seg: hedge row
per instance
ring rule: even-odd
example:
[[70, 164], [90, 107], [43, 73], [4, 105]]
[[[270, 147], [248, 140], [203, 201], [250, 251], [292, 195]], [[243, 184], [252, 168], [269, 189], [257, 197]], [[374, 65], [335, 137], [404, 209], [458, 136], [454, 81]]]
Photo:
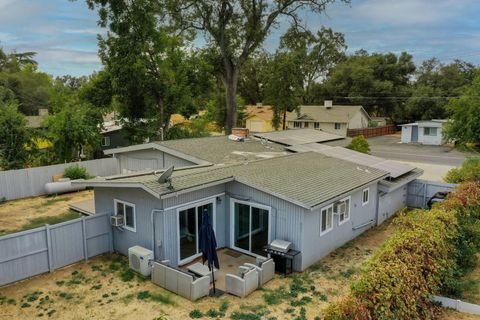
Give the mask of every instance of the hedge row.
[[478, 252], [480, 241], [480, 185], [476, 183], [466, 183], [458, 188], [444, 203], [436, 206], [431, 211], [419, 210], [401, 214], [394, 220], [398, 227], [393, 235], [366, 265], [359, 280], [352, 284], [350, 295], [342, 301], [329, 305], [323, 318], [328, 319], [432, 319], [435, 315], [436, 308], [431, 302], [431, 296], [440, 292], [456, 293], [461, 287], [457, 280], [466, 270], [475, 264], [473, 253]]

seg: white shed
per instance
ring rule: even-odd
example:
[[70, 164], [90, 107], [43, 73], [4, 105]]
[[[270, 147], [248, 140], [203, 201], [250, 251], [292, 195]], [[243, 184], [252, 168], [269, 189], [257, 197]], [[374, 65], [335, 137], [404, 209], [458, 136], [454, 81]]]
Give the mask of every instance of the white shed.
[[446, 120], [437, 120], [433, 120], [425, 121], [419, 121], [412, 123], [402, 125], [401, 142], [404, 143], [418, 143], [428, 145], [441, 145], [443, 141], [442, 136], [443, 125], [448, 121]]

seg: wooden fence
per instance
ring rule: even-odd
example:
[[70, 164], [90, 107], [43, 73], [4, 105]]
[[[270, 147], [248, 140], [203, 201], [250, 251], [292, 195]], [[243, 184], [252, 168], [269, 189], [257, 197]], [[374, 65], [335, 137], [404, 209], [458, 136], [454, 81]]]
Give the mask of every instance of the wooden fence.
[[77, 164], [82, 167], [85, 167], [90, 175], [97, 176], [108, 176], [120, 173], [118, 159], [114, 158], [101, 159], [72, 163], [68, 163], [48, 166], [38, 167], [16, 170], [0, 171], [0, 199], [11, 200], [28, 197], [42, 195], [46, 193], [45, 188], [45, 184], [52, 181], [53, 174], [54, 175], [63, 173], [66, 167]]
[[397, 131], [395, 125], [391, 124], [392, 125], [388, 125], [382, 126], [369, 128], [357, 129], [347, 129], [347, 136], [349, 137], [353, 137], [357, 136], [362, 135], [367, 138], [370, 137], [380, 136], [384, 135], [393, 134]]
[[84, 217], [54, 225], [50, 225], [30, 230], [7, 235], [0, 237], [0, 286], [40, 274], [53, 271], [64, 266], [108, 252], [113, 250], [112, 235], [109, 219], [109, 214], [99, 214], [88, 217]]

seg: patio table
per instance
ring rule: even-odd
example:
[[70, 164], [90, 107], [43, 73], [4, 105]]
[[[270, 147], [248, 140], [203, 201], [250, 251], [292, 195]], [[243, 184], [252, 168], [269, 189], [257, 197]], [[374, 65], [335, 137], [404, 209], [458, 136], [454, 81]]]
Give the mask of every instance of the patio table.
[[[208, 266], [205, 265], [199, 262], [197, 262], [187, 267], [187, 270], [192, 273], [200, 277], [207, 276], [209, 276], [211, 282], [213, 281], [212, 274], [208, 267]], [[214, 275], [215, 277], [218, 271], [218, 270], [214, 268]]]

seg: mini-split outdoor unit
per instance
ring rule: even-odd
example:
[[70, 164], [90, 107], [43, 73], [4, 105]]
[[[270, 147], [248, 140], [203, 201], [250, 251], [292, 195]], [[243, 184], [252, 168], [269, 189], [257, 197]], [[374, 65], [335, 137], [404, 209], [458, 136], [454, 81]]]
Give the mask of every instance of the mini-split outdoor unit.
[[153, 258], [153, 252], [147, 249], [140, 246], [133, 246], [128, 249], [129, 263], [129, 267], [133, 270], [137, 272], [146, 277], [150, 276], [152, 267]]
[[124, 219], [123, 215], [114, 215], [110, 217], [110, 222], [113, 227], [120, 227], [124, 225]]

